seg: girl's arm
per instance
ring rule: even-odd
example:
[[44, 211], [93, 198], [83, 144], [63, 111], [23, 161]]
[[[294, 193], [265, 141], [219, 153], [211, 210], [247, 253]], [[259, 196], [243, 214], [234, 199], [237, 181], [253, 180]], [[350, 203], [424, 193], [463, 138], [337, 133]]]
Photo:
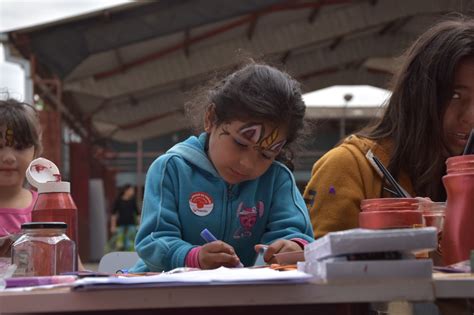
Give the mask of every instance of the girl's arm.
[[[360, 204], [361, 200], [366, 198], [365, 195], [366, 186], [369, 185], [369, 189], [376, 190], [374, 182], [364, 182], [362, 172], [372, 172], [368, 163], [359, 163], [354, 155], [355, 153], [344, 147], [337, 147], [329, 152], [316, 162], [312, 171], [312, 176], [304, 192], [304, 198], [309, 209], [313, 227], [316, 238], [323, 236], [329, 232], [343, 230], [358, 227]], [[365, 162], [365, 156], [360, 152], [358, 159], [362, 162]]]
[[177, 181], [177, 169], [174, 164], [172, 156], [166, 155], [157, 159], [151, 166], [147, 174], [142, 214], [141, 224], [136, 239], [136, 250], [138, 254], [150, 271], [155, 271], [170, 270], [175, 268], [184, 266], [185, 258], [187, 254], [194, 246], [182, 240], [181, 225], [178, 215], [178, 202], [175, 196], [179, 196]]

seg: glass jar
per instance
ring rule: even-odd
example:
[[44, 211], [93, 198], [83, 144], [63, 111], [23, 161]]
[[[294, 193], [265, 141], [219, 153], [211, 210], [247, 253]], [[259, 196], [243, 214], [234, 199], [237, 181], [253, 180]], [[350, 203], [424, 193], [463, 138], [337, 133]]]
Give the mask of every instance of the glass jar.
[[420, 211], [422, 212], [423, 218], [423, 225], [429, 227], [435, 227], [437, 230], [438, 245], [435, 251], [430, 251], [429, 256], [432, 259], [435, 266], [439, 266], [443, 264], [442, 259], [442, 251], [441, 247], [442, 235], [444, 225], [446, 204], [445, 202], [437, 202], [427, 201], [421, 200], [419, 206]]
[[22, 231], [23, 235], [12, 245], [12, 263], [18, 266], [14, 276], [43, 276], [58, 275], [65, 272], [70, 272], [76, 270], [76, 245], [66, 234], [67, 224], [62, 222], [34, 222], [22, 224]]
[[446, 206], [446, 202], [442, 202], [420, 201], [419, 208], [423, 215], [423, 226], [431, 226], [436, 227], [439, 233], [441, 233], [443, 229], [445, 213]]

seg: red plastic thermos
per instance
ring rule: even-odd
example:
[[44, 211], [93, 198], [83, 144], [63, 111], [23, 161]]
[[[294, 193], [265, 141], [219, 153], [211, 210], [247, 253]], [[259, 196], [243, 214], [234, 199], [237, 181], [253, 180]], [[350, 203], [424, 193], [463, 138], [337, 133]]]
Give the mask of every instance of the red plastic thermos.
[[443, 232], [443, 236], [441, 242], [441, 246], [443, 250], [443, 260], [444, 264], [448, 265], [469, 259], [470, 251], [474, 249], [474, 233], [472, 228], [474, 225], [474, 155], [462, 155], [448, 158], [446, 162], [447, 166], [447, 174], [443, 178], [443, 182], [447, 192], [447, 202]]
[[63, 222], [67, 224], [66, 235], [75, 242], [77, 250], [78, 248], [78, 228], [77, 207], [74, 202], [70, 193], [70, 183], [62, 181], [59, 170], [53, 162], [43, 158], [39, 158], [32, 161], [26, 171], [26, 175], [28, 182], [38, 190], [38, 197], [32, 211], [32, 222]]

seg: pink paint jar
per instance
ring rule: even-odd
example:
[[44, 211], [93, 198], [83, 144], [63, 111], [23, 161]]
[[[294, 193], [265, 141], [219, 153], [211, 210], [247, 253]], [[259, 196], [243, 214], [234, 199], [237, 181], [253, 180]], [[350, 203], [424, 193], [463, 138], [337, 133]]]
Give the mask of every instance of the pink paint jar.
[[448, 265], [469, 259], [470, 251], [474, 249], [474, 234], [473, 230], [474, 222], [474, 155], [465, 155], [448, 158], [446, 162], [447, 166], [447, 174], [443, 178], [443, 182], [447, 192], [447, 202], [443, 235], [441, 243], [443, 251], [443, 262]]
[[372, 199], [365, 199], [361, 201], [361, 211], [359, 214], [359, 225], [361, 228], [374, 229], [399, 228], [410, 228], [420, 226], [423, 224], [423, 219], [421, 211], [419, 211], [419, 200], [415, 198], [374, 198]]

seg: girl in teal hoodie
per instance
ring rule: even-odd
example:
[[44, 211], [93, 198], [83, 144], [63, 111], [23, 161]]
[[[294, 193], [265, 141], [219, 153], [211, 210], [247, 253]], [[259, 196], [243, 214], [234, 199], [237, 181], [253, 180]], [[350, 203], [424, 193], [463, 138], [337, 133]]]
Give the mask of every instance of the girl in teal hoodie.
[[[204, 124], [204, 132], [177, 144], [153, 162], [147, 174], [141, 225], [136, 238], [136, 250], [141, 259], [132, 270], [136, 272], [168, 270], [183, 266], [210, 269], [222, 266], [233, 267], [242, 263], [245, 267], [252, 265], [261, 246], [268, 245], [264, 258], [267, 263], [275, 262], [274, 254], [301, 250], [306, 244], [314, 239], [307, 209], [290, 170], [292, 157], [291, 146], [303, 129], [305, 108], [299, 84], [286, 74], [270, 66], [258, 64], [250, 64], [230, 75], [207, 91], [203, 101], [196, 100], [188, 109], [191, 117]], [[206, 227], [219, 240], [208, 243], [199, 235]]]

